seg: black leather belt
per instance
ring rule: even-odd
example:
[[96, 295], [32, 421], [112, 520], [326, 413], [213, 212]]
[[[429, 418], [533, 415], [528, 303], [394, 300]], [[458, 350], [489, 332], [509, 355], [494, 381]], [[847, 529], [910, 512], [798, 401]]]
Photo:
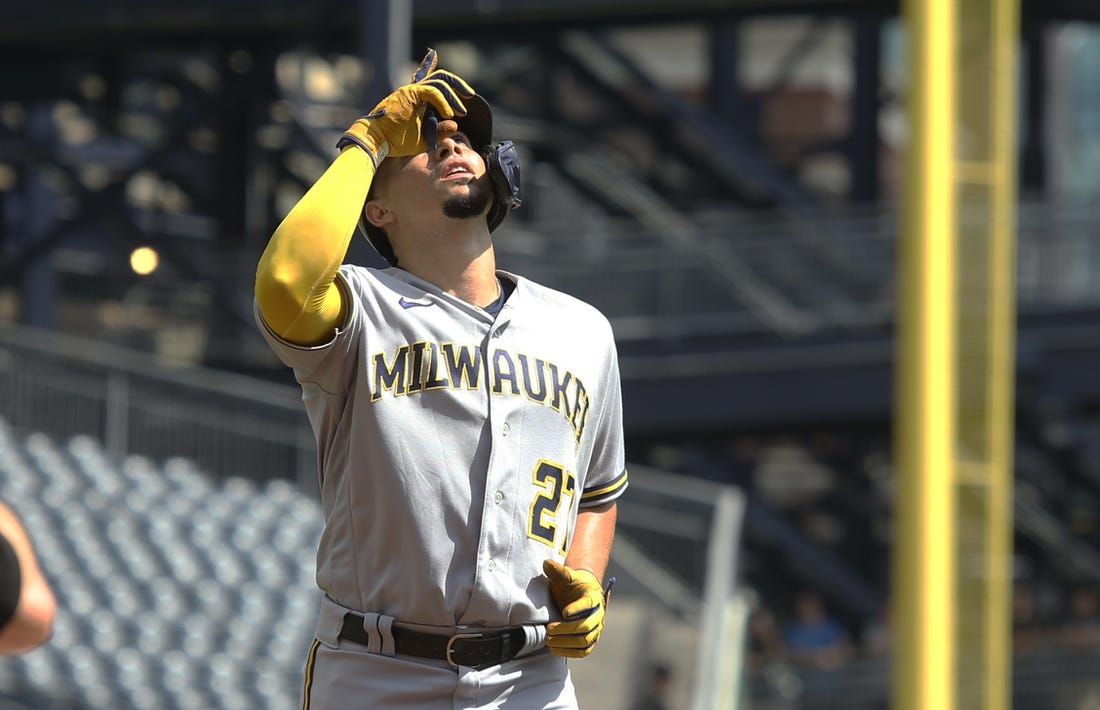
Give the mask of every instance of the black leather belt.
[[[393, 626], [391, 630], [397, 654], [445, 661], [453, 667], [465, 666], [480, 670], [513, 660], [526, 644], [526, 633], [519, 627], [507, 630], [490, 632], [461, 632], [451, 635], [434, 634]], [[369, 639], [363, 626], [364, 618], [358, 614], [346, 613], [342, 627], [341, 637], [363, 645], [369, 645]]]

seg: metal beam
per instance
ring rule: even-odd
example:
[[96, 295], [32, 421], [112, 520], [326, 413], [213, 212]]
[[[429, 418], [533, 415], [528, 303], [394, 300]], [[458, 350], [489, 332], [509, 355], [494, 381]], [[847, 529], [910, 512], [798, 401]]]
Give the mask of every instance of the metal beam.
[[1024, 190], [1032, 195], [1039, 195], [1046, 188], [1046, 163], [1047, 95], [1046, 78], [1048, 69], [1046, 55], [1047, 48], [1045, 22], [1029, 22], [1022, 25], [1023, 41], [1026, 49], [1023, 86], [1024, 94], [1024, 115], [1021, 123], [1023, 143], [1021, 158], [1021, 179]]
[[[0, 41], [9, 46], [33, 47], [38, 50], [70, 51], [82, 47], [99, 51], [104, 45], [127, 41], [155, 45], [181, 38], [250, 37], [268, 39], [323, 33], [353, 40], [363, 5], [374, 3], [305, 3], [288, 0], [160, 0], [151, 3], [140, 0], [113, 0], [107, 12], [101, 4], [74, 0], [0, 3]], [[673, 23], [717, 20], [758, 15], [797, 14], [848, 16], [868, 11], [892, 17], [898, 15], [899, 0], [630, 0], [510, 0], [496, 3], [483, 0], [416, 0], [411, 16], [415, 31], [430, 31], [434, 37], [488, 35], [498, 36], [502, 26], [514, 32], [615, 25]], [[1092, 0], [1022, 0], [1023, 13], [1029, 18], [1100, 20], [1100, 4]]]
[[847, 142], [851, 179], [850, 198], [855, 202], [875, 202], [879, 196], [879, 153], [880, 143], [879, 120], [880, 116], [881, 50], [882, 16], [864, 14], [854, 18], [855, 51], [853, 57], [855, 81], [851, 99], [851, 123]]
[[[90, 46], [125, 37], [159, 38], [202, 35], [206, 38], [245, 34], [256, 36], [295, 35], [323, 29], [352, 36], [356, 31], [357, 17], [383, 3], [305, 3], [288, 0], [160, 0], [151, 3], [140, 0], [113, 0], [107, 12], [101, 4], [72, 0], [0, 3], [0, 39], [10, 43], [60, 46], [74, 42]], [[535, 28], [552, 24], [563, 26], [680, 22], [690, 17], [714, 19], [719, 16], [786, 13], [845, 14], [857, 9], [896, 9], [896, 0], [680, 0], [512, 0], [488, 3], [483, 0], [417, 0], [410, 16], [416, 28], [463, 32], [507, 26]]]
[[358, 40], [359, 52], [368, 73], [362, 87], [361, 105], [366, 114], [378, 99], [388, 94], [397, 86], [407, 81], [407, 77], [397, 77], [397, 70], [410, 59], [410, 43], [412, 28], [412, 13], [410, 0], [359, 0]]

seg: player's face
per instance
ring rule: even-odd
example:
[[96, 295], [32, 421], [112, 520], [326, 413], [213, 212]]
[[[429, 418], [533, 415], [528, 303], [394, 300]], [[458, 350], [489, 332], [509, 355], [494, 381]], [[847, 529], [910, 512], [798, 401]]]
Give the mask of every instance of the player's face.
[[450, 218], [461, 219], [476, 217], [486, 213], [491, 197], [485, 163], [479, 152], [472, 147], [464, 134], [454, 133], [438, 141], [436, 150], [398, 159], [385, 177], [384, 194], [397, 214], [422, 213], [433, 204], [438, 205], [443, 215]]

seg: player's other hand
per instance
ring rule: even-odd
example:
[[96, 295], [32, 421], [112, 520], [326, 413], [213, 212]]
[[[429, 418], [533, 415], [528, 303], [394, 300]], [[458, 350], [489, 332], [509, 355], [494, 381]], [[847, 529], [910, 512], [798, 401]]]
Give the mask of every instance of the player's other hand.
[[547, 645], [554, 654], [569, 658], [582, 658], [592, 654], [604, 626], [606, 601], [598, 579], [589, 571], [581, 569], [576, 570], [548, 558], [543, 564], [544, 572], [548, 578], [552, 598], [561, 612], [564, 621], [548, 623]]
[[465, 115], [466, 109], [463, 100], [473, 96], [476, 91], [464, 80], [450, 72], [436, 68], [438, 58], [435, 49], [429, 49], [409, 84], [399, 87], [377, 104], [370, 113], [357, 119], [344, 133], [337, 143], [337, 148], [341, 149], [350, 144], [356, 144], [370, 154], [376, 166], [388, 156], [407, 156], [423, 152], [436, 143], [437, 134], [444, 135], [458, 130], [453, 117]]

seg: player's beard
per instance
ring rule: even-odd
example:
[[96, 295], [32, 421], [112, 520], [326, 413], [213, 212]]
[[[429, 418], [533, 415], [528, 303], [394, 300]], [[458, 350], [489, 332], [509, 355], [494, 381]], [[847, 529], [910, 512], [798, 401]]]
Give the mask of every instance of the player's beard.
[[477, 217], [483, 214], [489, 206], [490, 198], [489, 192], [485, 189], [480, 180], [468, 184], [470, 188], [466, 194], [449, 197], [443, 202], [442, 209], [445, 216], [454, 219], [464, 219]]

